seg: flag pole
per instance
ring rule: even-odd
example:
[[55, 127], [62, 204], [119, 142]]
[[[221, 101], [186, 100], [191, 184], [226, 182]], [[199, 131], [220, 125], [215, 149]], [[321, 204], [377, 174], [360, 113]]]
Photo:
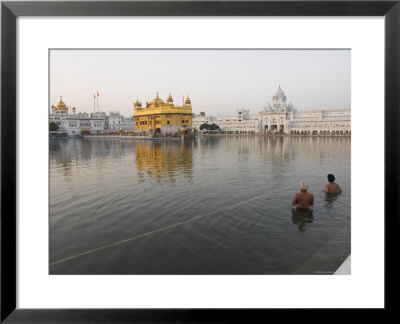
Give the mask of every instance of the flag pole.
[[95, 107], [96, 101], [95, 103], [96, 98], [96, 94], [94, 94], [94, 115], [95, 113]]
[[98, 99], [99, 95], [99, 93], [97, 90], [97, 100], [98, 114], [99, 112], [99, 103]]

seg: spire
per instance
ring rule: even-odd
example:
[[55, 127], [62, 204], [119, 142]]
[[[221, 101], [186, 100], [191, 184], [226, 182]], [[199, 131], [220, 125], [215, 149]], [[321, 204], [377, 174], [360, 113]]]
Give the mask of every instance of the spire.
[[185, 105], [190, 105], [191, 103], [191, 101], [188, 95], [188, 93], [185, 101]]
[[170, 92], [169, 91], [169, 95], [167, 99], [167, 103], [171, 103], [169, 104], [173, 103], [173, 99]]
[[159, 99], [159, 95], [157, 90], [157, 99]]

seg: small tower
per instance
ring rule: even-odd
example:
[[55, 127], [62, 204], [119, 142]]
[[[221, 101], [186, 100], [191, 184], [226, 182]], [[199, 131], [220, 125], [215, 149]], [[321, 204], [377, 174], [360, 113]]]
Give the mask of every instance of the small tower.
[[142, 103], [138, 101], [138, 97], [136, 101], [134, 104], [134, 108], [142, 108]]
[[192, 105], [191, 104], [191, 101], [188, 95], [187, 96], [187, 97], [185, 101], [185, 105], [188, 106]]
[[73, 114], [75, 115], [76, 111], [76, 108], [74, 106], [72, 109]]
[[167, 103], [169, 104], [173, 104], [173, 99], [171, 95], [171, 93], [169, 93], [169, 95], [167, 99]]

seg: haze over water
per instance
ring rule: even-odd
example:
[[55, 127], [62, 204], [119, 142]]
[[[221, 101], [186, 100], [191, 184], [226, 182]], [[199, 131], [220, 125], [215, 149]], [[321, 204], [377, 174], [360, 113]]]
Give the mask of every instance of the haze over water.
[[[350, 228], [350, 212], [351, 184], [350, 177], [351, 137], [322, 137], [204, 136], [195, 140], [177, 141], [160, 141], [95, 138], [50, 139], [50, 274], [292, 274], [339, 233]], [[307, 181], [315, 200], [313, 212], [306, 215], [292, 212], [291, 202], [302, 180]], [[343, 190], [342, 194], [328, 198], [323, 191], [328, 173], [333, 173]], [[350, 249], [350, 234], [345, 241]]]

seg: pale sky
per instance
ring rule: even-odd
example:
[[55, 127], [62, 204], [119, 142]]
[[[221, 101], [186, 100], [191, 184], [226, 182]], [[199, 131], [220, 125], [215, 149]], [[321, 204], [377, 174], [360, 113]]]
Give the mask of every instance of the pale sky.
[[271, 99], [280, 84], [288, 99], [298, 110], [325, 109], [350, 109], [351, 61], [350, 50], [50, 50], [50, 105], [56, 105], [61, 95], [67, 106], [75, 106], [78, 112], [93, 112], [93, 96], [98, 90], [100, 111], [118, 111], [126, 117], [133, 115], [133, 104], [137, 98], [143, 103], [153, 100], [158, 92], [161, 99], [165, 100], [170, 92], [176, 105], [182, 105], [182, 96], [188, 94], [192, 102], [193, 113], [206, 112], [207, 115], [235, 115], [237, 108], [249, 109], [251, 114], [260, 112]]

